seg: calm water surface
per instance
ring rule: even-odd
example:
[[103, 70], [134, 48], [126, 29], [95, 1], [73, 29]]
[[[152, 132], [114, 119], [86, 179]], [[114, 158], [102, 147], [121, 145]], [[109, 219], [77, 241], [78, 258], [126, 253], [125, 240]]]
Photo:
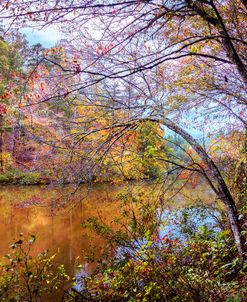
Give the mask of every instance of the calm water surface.
[[[12, 186], [0, 187], [0, 211], [1, 215], [0, 222], [0, 256], [7, 254], [11, 243], [18, 239], [20, 233], [29, 234], [35, 234], [38, 239], [34, 247], [33, 253], [40, 252], [47, 248], [52, 253], [57, 253], [56, 258], [58, 262], [64, 264], [69, 275], [75, 275], [74, 267], [75, 259], [82, 255], [82, 251], [89, 253], [91, 246], [96, 247], [96, 258], [100, 255], [104, 246], [103, 240], [91, 232], [91, 234], [81, 226], [89, 217], [96, 216], [109, 225], [113, 225], [115, 220], [121, 213], [122, 204], [118, 194], [127, 190], [126, 186], [107, 185], [95, 186], [89, 189], [88, 186], [81, 186], [74, 195], [70, 193], [74, 190], [70, 187], [58, 187], [22, 186]], [[190, 189], [187, 197], [185, 192], [177, 198], [175, 205], [183, 204], [186, 198], [191, 199], [192, 195]], [[92, 269], [92, 266], [86, 264], [86, 269], [89, 273]], [[207, 199], [211, 200], [212, 196], [206, 192]], [[201, 196], [193, 196], [197, 201]], [[79, 261], [83, 264], [83, 258]]]
[[107, 187], [102, 185], [89, 190], [87, 186], [82, 187], [74, 194], [69, 194], [74, 191], [70, 187], [64, 188], [59, 188], [32, 186], [19, 187], [17, 186], [0, 187], [0, 210], [1, 214], [0, 225], [0, 256], [5, 255], [9, 250], [9, 245], [17, 239], [20, 233], [37, 235], [38, 239], [34, 247], [34, 252], [39, 252], [48, 248], [53, 253], [57, 253], [57, 260], [65, 265], [69, 273], [73, 273], [75, 257], [82, 255], [82, 251], [89, 252], [90, 246], [95, 245], [100, 252], [104, 244], [102, 240], [94, 234], [88, 237], [88, 231], [84, 230], [80, 225], [91, 216], [97, 216], [105, 222], [111, 224], [115, 217], [119, 216], [120, 210], [120, 202], [118, 199], [118, 195], [122, 188], [118, 186]]

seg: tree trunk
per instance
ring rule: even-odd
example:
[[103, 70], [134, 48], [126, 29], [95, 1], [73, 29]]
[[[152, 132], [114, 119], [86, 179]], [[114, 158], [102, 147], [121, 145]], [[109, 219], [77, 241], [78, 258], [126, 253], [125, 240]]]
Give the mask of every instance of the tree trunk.
[[206, 180], [214, 182], [217, 186], [216, 194], [221, 201], [225, 204], [230, 225], [231, 229], [241, 262], [242, 261], [246, 260], [245, 241], [241, 234], [241, 230], [240, 223], [238, 217], [238, 211], [236, 205], [232, 196], [219, 170], [213, 161], [199, 143], [188, 133], [176, 124], [169, 119], [165, 117], [161, 119], [153, 118], [148, 119], [155, 122], [159, 122], [185, 139], [207, 165], [208, 171], [206, 171]]
[[241, 230], [240, 223], [238, 217], [238, 211], [232, 196], [220, 172], [217, 167], [213, 161], [206, 152], [196, 140], [188, 133], [182, 129], [170, 120], [165, 118], [161, 122], [166, 126], [184, 138], [191, 146], [197, 153], [201, 158], [207, 165], [209, 172], [207, 173], [209, 178], [213, 179], [213, 181], [217, 184], [218, 190], [218, 198], [225, 204], [229, 221], [234, 238], [236, 246], [237, 247], [239, 256], [242, 261], [246, 258], [245, 249], [245, 244], [244, 239], [241, 235]]
[[[215, 15], [213, 14], [209, 14], [200, 3], [200, 1], [197, 2], [189, 0], [186, 0], [188, 7], [192, 9], [200, 16], [206, 21], [217, 29], [220, 35], [222, 36], [221, 41], [223, 47], [227, 56], [236, 67], [238, 71], [238, 72], [246, 86], [247, 86], [247, 70], [246, 66], [243, 61], [240, 57], [233, 43], [233, 41], [229, 34], [225, 24], [218, 10], [213, 1], [209, 1], [208, 3], [212, 8]], [[245, 6], [246, 6], [247, 1], [242, 1]]]

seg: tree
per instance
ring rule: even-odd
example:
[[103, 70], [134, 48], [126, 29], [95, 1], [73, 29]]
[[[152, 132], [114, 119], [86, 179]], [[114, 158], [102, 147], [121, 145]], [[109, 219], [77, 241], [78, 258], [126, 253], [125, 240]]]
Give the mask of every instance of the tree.
[[[226, 112], [230, 119], [229, 126], [238, 118], [240, 130], [247, 124], [243, 115], [246, 111], [245, 95], [247, 82], [246, 51], [246, 1], [227, 1], [205, 0], [195, 1], [188, 0], [180, 1], [105, 1], [101, 3], [78, 1], [69, 2], [62, 1], [50, 1], [41, 7], [38, 1], [33, 1], [31, 6], [24, 1], [12, 1], [2, 4], [3, 12], [1, 17], [24, 24], [46, 25], [65, 22], [73, 38], [68, 46], [69, 60], [62, 62], [60, 58], [43, 58], [59, 68], [63, 77], [75, 79], [70, 81], [69, 89], [57, 89], [56, 82], [50, 92], [37, 99], [38, 103], [76, 94], [89, 96], [89, 87], [100, 82], [117, 81], [120, 91], [126, 92], [123, 87], [132, 86], [132, 99], [131, 104], [125, 101], [123, 92], [114, 102], [116, 107], [136, 109], [129, 119], [121, 119], [111, 126], [124, 130], [145, 120], [162, 124], [185, 139], [197, 153], [207, 168], [197, 166], [197, 172], [202, 173], [219, 198], [225, 204], [234, 238], [241, 258], [245, 257], [244, 245], [236, 205], [231, 193], [219, 169], [204, 148], [186, 131], [181, 116], [181, 111], [193, 117], [191, 110], [195, 105], [200, 114], [203, 107], [209, 110], [217, 104], [217, 110]], [[182, 82], [188, 73], [192, 76], [196, 74], [199, 80], [186, 83]], [[109, 94], [105, 99], [104, 106], [109, 108]], [[89, 98], [91, 107], [97, 105], [94, 98]], [[206, 119], [196, 119], [200, 126]], [[227, 95], [227, 101], [222, 102], [221, 96]], [[194, 66], [197, 70], [190, 70], [190, 65]], [[30, 21], [26, 22], [27, 16]]]
[[[11, 148], [6, 149], [9, 152], [4, 152], [4, 138], [9, 139], [9, 134], [15, 127], [16, 122], [15, 113], [15, 109], [10, 107], [16, 105], [20, 90], [20, 84], [22, 77], [21, 69], [22, 61], [18, 52], [21, 48], [19, 47], [20, 41], [19, 37], [13, 35], [11, 40], [7, 36], [5, 40], [1, 35], [0, 38], [0, 65], [1, 69], [0, 76], [0, 119], [0, 166], [1, 172], [6, 172], [4, 168], [5, 164], [4, 162], [4, 158], [10, 161], [12, 160]], [[14, 147], [14, 136], [12, 136], [12, 144]]]

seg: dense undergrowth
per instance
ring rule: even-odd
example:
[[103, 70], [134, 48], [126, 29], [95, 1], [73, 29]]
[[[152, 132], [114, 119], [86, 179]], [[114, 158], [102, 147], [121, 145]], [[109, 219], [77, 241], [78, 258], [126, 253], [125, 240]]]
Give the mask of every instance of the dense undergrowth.
[[[158, 209], [150, 204], [139, 204], [133, 213], [133, 202], [131, 207], [124, 208], [122, 221], [118, 221], [119, 228], [113, 229], [95, 218], [90, 218], [84, 225], [106, 239], [106, 250], [95, 271], [91, 276], [74, 279], [66, 274], [64, 266], [55, 264], [54, 259], [46, 250], [36, 256], [32, 256], [31, 249], [35, 241], [34, 235], [29, 238], [22, 235], [11, 247], [12, 252], [6, 256], [0, 268], [0, 301], [46, 301], [48, 294], [52, 296], [61, 297], [61, 301], [184, 301], [223, 301], [234, 302], [246, 301], [247, 289], [247, 263], [241, 264], [239, 260], [232, 236], [224, 220], [216, 210], [197, 206], [171, 211]], [[126, 206], [128, 198], [123, 197]], [[95, 261], [91, 256], [86, 258]]]
[[42, 178], [40, 173], [38, 172], [24, 172], [20, 170], [16, 169], [11, 169], [5, 173], [0, 174], [0, 185], [17, 185], [15, 184], [22, 185], [32, 185], [45, 183], [45, 182]]

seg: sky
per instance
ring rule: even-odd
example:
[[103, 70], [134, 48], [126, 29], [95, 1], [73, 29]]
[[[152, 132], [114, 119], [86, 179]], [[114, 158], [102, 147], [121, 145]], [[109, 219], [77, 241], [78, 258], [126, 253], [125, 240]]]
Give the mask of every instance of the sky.
[[23, 28], [19, 31], [27, 36], [26, 37], [26, 38], [29, 43], [29, 46], [31, 46], [38, 43], [42, 44], [43, 46], [47, 48], [55, 46], [56, 42], [60, 40], [62, 37], [62, 33], [58, 30], [54, 28], [48, 28], [40, 30], [28, 28]]

